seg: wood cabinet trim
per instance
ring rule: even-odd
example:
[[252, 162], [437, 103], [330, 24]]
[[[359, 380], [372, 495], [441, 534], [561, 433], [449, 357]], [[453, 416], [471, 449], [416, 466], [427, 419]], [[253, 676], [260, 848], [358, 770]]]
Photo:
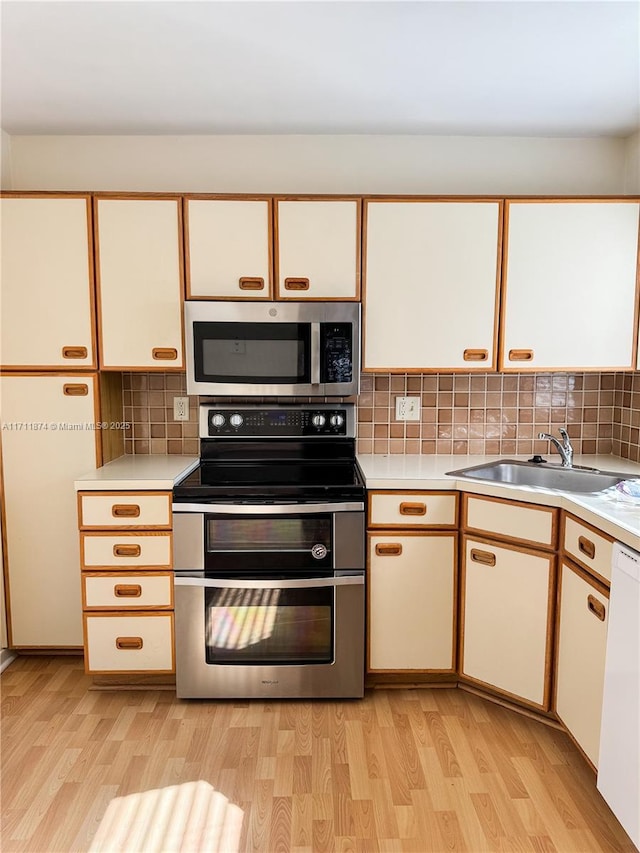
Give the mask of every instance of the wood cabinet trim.
[[[133, 613], [107, 613], [95, 611], [87, 611], [83, 613], [83, 635], [85, 639], [84, 672], [88, 675], [94, 674], [109, 675], [127, 675], [170, 674], [175, 674], [175, 628], [174, 615], [172, 611], [140, 611]], [[87, 625], [88, 619], [117, 618], [124, 616], [131, 618], [156, 618], [160, 617], [170, 618], [171, 669], [157, 669], [95, 670], [89, 668], [89, 655], [87, 651], [87, 645], [88, 630]]]
[[[155, 570], [140, 570], [136, 566], [136, 570], [121, 570], [115, 569], [111, 571], [82, 571], [81, 576], [82, 607], [84, 612], [108, 612], [127, 615], [141, 611], [174, 611], [174, 594], [173, 573], [169, 571]], [[134, 599], [123, 598], [120, 604], [106, 605], [87, 605], [87, 581], [92, 578], [100, 578], [111, 579], [115, 583], [119, 578], [131, 583], [138, 581], [144, 582], [147, 578], [166, 578], [169, 583], [169, 591], [170, 599], [169, 603], [162, 605], [155, 604], [147, 605], [141, 605]]]
[[[120, 568], [136, 571], [171, 569], [173, 565], [173, 536], [172, 531], [152, 531], [142, 530], [138, 531], [120, 530], [115, 530], [80, 531], [80, 558], [82, 571], [109, 570], [119, 574]], [[143, 564], [129, 564], [123, 563], [122, 567], [113, 563], [101, 565], [87, 565], [85, 555], [85, 543], [87, 539], [92, 539], [98, 537], [108, 537], [114, 539], [123, 540], [127, 538], [136, 539], [143, 537], [164, 537], [168, 539], [169, 547], [169, 560], [167, 564], [154, 564], [147, 566]]]
[[[376, 489], [367, 491], [367, 515], [368, 519], [367, 526], [369, 530], [404, 530], [421, 529], [458, 530], [458, 522], [460, 502], [460, 492], [451, 490], [446, 490], [392, 489], [386, 490]], [[429, 498], [442, 496], [454, 499], [454, 513], [455, 521], [450, 524], [433, 523], [426, 520], [422, 523], [408, 520], [404, 523], [379, 522], [373, 522], [371, 518], [373, 509], [373, 501], [375, 496], [396, 496], [399, 502], [403, 496], [407, 496], [423, 498], [427, 503], [427, 514], [423, 517], [427, 520], [429, 516], [428, 505]]]
[[594, 526], [594, 525], [576, 516], [572, 513], [566, 510], [562, 510], [561, 517], [561, 521], [559, 546], [562, 558], [572, 563], [577, 566], [593, 580], [602, 585], [608, 588], [610, 585], [610, 580], [601, 574], [592, 566], [580, 559], [580, 555], [567, 550], [565, 546], [567, 531], [567, 518], [577, 525], [587, 529], [599, 537], [612, 544], [616, 541], [611, 535]]
[[[172, 531], [172, 493], [163, 490], [151, 491], [112, 491], [84, 490], [77, 493], [78, 526], [81, 531], [103, 531], [107, 534], [111, 531], [125, 530]], [[166, 498], [167, 504], [167, 514], [168, 520], [166, 524], [158, 525], [144, 523], [140, 524], [115, 523], [107, 527], [105, 524], [93, 525], [85, 524], [83, 518], [83, 498], [94, 496], [111, 498], [114, 502], [129, 502], [149, 496]]]
[[[559, 508], [510, 499], [472, 493], [463, 492], [460, 522], [460, 532], [468, 532], [476, 536], [488, 536], [493, 539], [515, 545], [522, 544], [532, 548], [547, 551], [556, 551], [558, 547], [559, 521]], [[551, 513], [551, 531], [550, 536], [551, 540], [550, 544], [540, 542], [536, 540], [529, 540], [518, 537], [512, 537], [506, 534], [469, 526], [468, 519], [468, 503], [470, 499], [492, 502], [508, 506], [516, 506], [529, 509], [534, 511]]]

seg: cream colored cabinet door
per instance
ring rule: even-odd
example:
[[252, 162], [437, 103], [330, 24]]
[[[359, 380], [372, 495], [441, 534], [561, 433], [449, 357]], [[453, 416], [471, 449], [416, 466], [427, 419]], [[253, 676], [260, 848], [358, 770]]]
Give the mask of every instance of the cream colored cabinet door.
[[421, 670], [426, 671], [453, 671], [455, 664], [454, 658], [456, 549], [457, 534], [444, 532], [434, 533], [425, 532], [418, 534], [369, 534], [369, 671]]
[[275, 200], [276, 242], [276, 299], [314, 299], [357, 300], [360, 296], [360, 243], [361, 203], [358, 199], [334, 199], [330, 200]]
[[599, 750], [601, 717], [603, 696], [609, 596], [606, 587], [588, 578], [586, 574], [564, 561], [561, 566], [557, 644], [555, 709], [559, 717], [592, 764], [597, 767]]
[[99, 328], [101, 339], [101, 368], [106, 369], [127, 369], [164, 370], [183, 367], [182, 330], [182, 253], [180, 200], [174, 198], [144, 199], [98, 198], [95, 205], [97, 274], [99, 299]]
[[365, 205], [364, 360], [366, 370], [490, 370], [496, 367], [500, 237], [502, 206], [500, 202], [465, 201], [366, 201]]
[[463, 541], [462, 599], [462, 659], [461, 674], [483, 686], [489, 686], [514, 699], [522, 700], [544, 710], [548, 710], [550, 672], [549, 661], [553, 567], [554, 556], [464, 536]]
[[93, 264], [91, 244], [91, 209], [89, 196], [22, 196], [10, 194], [1, 198], [1, 244], [0, 265], [1, 277], [0, 350], [2, 367], [8, 368], [64, 370], [96, 367], [93, 308]]
[[272, 283], [271, 279], [272, 251], [271, 201], [267, 199], [220, 199], [187, 197], [185, 201], [185, 223], [186, 245], [185, 250], [187, 299], [272, 299]]
[[506, 266], [504, 275], [501, 370], [541, 369], [633, 369], [639, 217], [639, 201], [558, 201], [551, 202], [512, 201], [506, 202]]
[[97, 466], [97, 440], [95, 403], [97, 382], [95, 375], [15, 376], [3, 375], [0, 379], [0, 398], [2, 409], [2, 455], [6, 525], [8, 578], [8, 605], [10, 617], [10, 641], [14, 647], [81, 647], [83, 642], [79, 546], [77, 532], [77, 503], [73, 479]]

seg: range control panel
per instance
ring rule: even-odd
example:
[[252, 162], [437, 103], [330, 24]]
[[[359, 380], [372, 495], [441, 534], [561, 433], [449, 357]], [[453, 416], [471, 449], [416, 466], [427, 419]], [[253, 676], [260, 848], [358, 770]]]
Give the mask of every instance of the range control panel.
[[298, 406], [261, 406], [257, 407], [239, 406], [202, 406], [200, 414], [200, 438], [235, 437], [284, 437], [288, 438], [305, 437], [354, 437], [354, 412], [352, 404], [317, 404], [305, 404]]

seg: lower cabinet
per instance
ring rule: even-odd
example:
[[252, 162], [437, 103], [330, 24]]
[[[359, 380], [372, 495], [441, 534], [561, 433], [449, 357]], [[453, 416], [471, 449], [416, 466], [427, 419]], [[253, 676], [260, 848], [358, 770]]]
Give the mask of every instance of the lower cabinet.
[[550, 708], [550, 654], [552, 629], [555, 555], [464, 535], [461, 586], [461, 617], [462, 621], [460, 670], [462, 675], [484, 687], [490, 687], [510, 698], [525, 702], [545, 712]]
[[85, 668], [86, 673], [109, 675], [170, 674], [174, 672], [174, 638], [171, 493], [167, 492], [80, 492], [78, 500], [81, 551]]
[[409, 670], [454, 672], [455, 667], [455, 586], [457, 555], [457, 534], [449, 532], [369, 534], [369, 671], [398, 671]]
[[609, 593], [607, 588], [570, 562], [562, 560], [559, 578], [556, 662], [555, 712], [593, 766], [597, 768], [603, 694]]
[[17, 649], [81, 647], [83, 641], [79, 560], [74, 479], [99, 464], [101, 437], [94, 424], [100, 420], [97, 411], [97, 376], [89, 374], [63, 375], [4, 375], [0, 378], [3, 505], [6, 541], [6, 591], [10, 646]]

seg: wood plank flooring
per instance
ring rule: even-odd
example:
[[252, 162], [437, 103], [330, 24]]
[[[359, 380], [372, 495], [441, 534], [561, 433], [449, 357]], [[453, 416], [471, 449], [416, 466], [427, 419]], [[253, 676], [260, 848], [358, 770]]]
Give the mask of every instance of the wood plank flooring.
[[244, 811], [240, 850], [273, 853], [349, 853], [417, 853], [505, 851], [632, 853], [635, 849], [597, 791], [593, 775], [566, 734], [457, 689], [398, 689], [369, 691], [363, 701], [178, 701], [171, 690], [94, 691], [78, 657], [24, 657], [10, 666], [0, 678], [2, 700], [1, 769], [2, 818], [0, 844], [3, 852], [51, 853], [86, 850], [112, 797], [204, 778]]

